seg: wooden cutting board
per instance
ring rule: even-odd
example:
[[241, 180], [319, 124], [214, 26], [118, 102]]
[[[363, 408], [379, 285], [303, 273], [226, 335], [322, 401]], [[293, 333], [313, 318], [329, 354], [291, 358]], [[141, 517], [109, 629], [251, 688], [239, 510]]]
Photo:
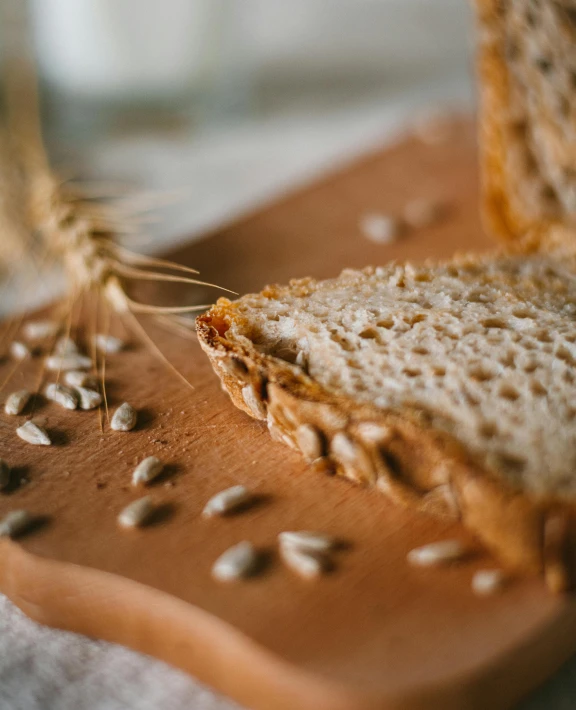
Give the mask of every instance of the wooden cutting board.
[[[184, 338], [146, 320], [146, 329], [169, 359], [194, 385], [190, 390], [143, 344], [130, 335], [130, 351], [109, 357], [106, 370], [111, 408], [128, 399], [140, 412], [140, 426], [131, 434], [100, 430], [96, 412], [67, 412], [52, 404], [38, 403], [37, 414], [45, 417], [56, 445], [36, 448], [15, 438], [16, 419], [1, 415], [2, 455], [15, 467], [18, 484], [0, 497], [0, 514], [21, 507], [43, 518], [43, 524], [18, 541], [0, 542], [0, 589], [32, 618], [44, 623], [124, 644], [174, 664], [249, 707], [265, 710], [354, 710], [506, 708], [548, 676], [576, 648], [576, 606], [571, 598], [552, 597], [538, 580], [515, 580], [499, 595], [480, 599], [469, 590], [473, 571], [496, 563], [480, 550], [468, 561], [452, 568], [420, 570], [407, 566], [406, 553], [415, 546], [451, 536], [474, 543], [458, 525], [449, 525], [393, 506], [380, 494], [308, 470], [297, 454], [270, 439], [266, 428], [233, 408], [194, 338]], [[333, 276], [344, 267], [386, 262], [391, 259], [448, 256], [456, 250], [489, 248], [479, 222], [474, 128], [465, 122], [455, 122], [448, 143], [429, 147], [412, 138], [376, 154], [206, 238], [173, 256], [201, 270], [203, 277], [244, 293], [297, 275]], [[275, 542], [278, 532], [289, 529], [316, 529], [336, 535], [348, 544], [338, 555], [335, 572], [315, 582], [301, 581], [279, 563]], [[398, 212], [407, 200], [421, 196], [445, 199], [450, 209], [438, 226], [412, 233], [389, 247], [368, 242], [358, 230], [358, 218], [367, 211]], [[134, 463], [152, 453], [168, 463], [167, 473], [149, 489], [161, 508], [152, 525], [131, 533], [117, 528], [117, 512], [138, 495], [129, 484]], [[267, 552], [268, 565], [258, 578], [228, 586], [211, 580], [210, 565], [227, 547], [246, 538]], [[208, 497], [236, 482], [246, 484], [260, 495], [259, 504], [239, 515], [207, 521], [199, 515]], [[19, 368], [3, 393], [37, 382], [41, 358]], [[86, 334], [94, 312], [80, 304], [72, 317], [78, 335]], [[189, 291], [178, 298], [214, 298], [214, 292]], [[113, 317], [111, 331], [122, 336], [124, 326]], [[6, 362], [0, 374], [3, 380], [14, 363]]]

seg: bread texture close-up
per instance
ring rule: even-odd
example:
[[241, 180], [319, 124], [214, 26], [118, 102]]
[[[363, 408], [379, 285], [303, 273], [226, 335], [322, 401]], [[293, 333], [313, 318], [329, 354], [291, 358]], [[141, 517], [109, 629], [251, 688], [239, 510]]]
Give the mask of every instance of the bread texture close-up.
[[480, 139], [485, 212], [490, 230], [506, 240], [516, 239], [532, 229], [545, 230], [547, 225], [560, 222], [574, 225], [576, 221], [576, 83], [576, 2], [572, 0], [476, 0], [479, 19]]
[[434, 265], [393, 264], [359, 271], [345, 270], [338, 278], [318, 282], [311, 279], [295, 280], [287, 286], [271, 286], [233, 302], [223, 299], [197, 321], [200, 340], [224, 386], [238, 407], [267, 423], [273, 437], [302, 452], [315, 467], [335, 472], [363, 485], [374, 485], [395, 501], [465, 523], [508, 567], [544, 575], [549, 586], [557, 591], [569, 587], [570, 579], [565, 559], [569, 547], [570, 520], [576, 501], [576, 367], [576, 285], [573, 262], [545, 255], [495, 254], [482, 257], [472, 256]]

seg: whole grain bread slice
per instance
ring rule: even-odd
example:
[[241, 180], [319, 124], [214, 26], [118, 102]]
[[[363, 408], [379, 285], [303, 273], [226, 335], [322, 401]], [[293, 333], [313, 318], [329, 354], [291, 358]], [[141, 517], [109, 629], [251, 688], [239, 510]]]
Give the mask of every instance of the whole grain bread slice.
[[551, 226], [560, 224], [570, 228], [574, 239], [576, 232], [576, 81], [576, 0], [475, 0], [479, 18], [480, 138], [485, 213], [491, 232], [507, 240], [517, 240], [533, 229], [544, 236]]
[[346, 270], [337, 278], [320, 282], [309, 279], [293, 281], [287, 286], [271, 286], [233, 302], [223, 298], [196, 322], [200, 342], [234, 403], [254, 418], [267, 421], [272, 437], [301, 452], [314, 467], [338, 473], [357, 483], [375, 486], [395, 501], [429, 513], [462, 521], [509, 566], [527, 572], [544, 575], [549, 586], [560, 591], [570, 585], [566, 556], [576, 499], [576, 290], [573, 259], [558, 260], [548, 255], [501, 254], [479, 258], [474, 255], [435, 265], [396, 264], [359, 271]]

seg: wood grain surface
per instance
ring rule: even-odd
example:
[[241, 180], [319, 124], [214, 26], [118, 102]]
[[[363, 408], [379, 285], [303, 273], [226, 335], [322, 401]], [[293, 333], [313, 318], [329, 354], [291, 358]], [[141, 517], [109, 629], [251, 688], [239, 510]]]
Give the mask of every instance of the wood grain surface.
[[[35, 415], [45, 417], [55, 445], [34, 448], [15, 437], [16, 419], [1, 413], [2, 456], [15, 467], [15, 484], [0, 497], [0, 513], [24, 507], [43, 522], [20, 540], [0, 542], [0, 589], [32, 618], [51, 625], [121, 643], [171, 662], [245, 705], [262, 710], [353, 710], [506, 708], [548, 676], [576, 648], [576, 606], [571, 599], [551, 596], [538, 580], [512, 580], [502, 594], [482, 599], [472, 594], [470, 583], [474, 570], [495, 564], [461, 528], [397, 508], [380, 494], [310, 471], [295, 453], [271, 440], [265, 427], [233, 408], [194, 338], [184, 338], [144, 318], [143, 323], [157, 345], [194, 386], [189, 388], [116, 317], [112, 317], [111, 332], [129, 338], [129, 351], [109, 356], [106, 367], [110, 408], [129, 400], [139, 411], [139, 426], [131, 433], [113, 433], [105, 422], [101, 431], [97, 412], [69, 412], [38, 398]], [[202, 270], [202, 276], [242, 293], [297, 276], [331, 277], [347, 266], [357, 267], [402, 258], [444, 257], [462, 249], [486, 249], [490, 245], [479, 224], [474, 129], [469, 123], [455, 121], [449, 143], [428, 147], [411, 138], [369, 157], [170, 256]], [[304, 582], [279, 563], [275, 536], [285, 529], [318, 529], [344, 540], [334, 572], [315, 582]], [[450, 209], [438, 226], [408, 234], [394, 245], [379, 247], [359, 234], [358, 218], [367, 211], [398, 212], [407, 200], [420, 196], [444, 199]], [[130, 486], [130, 475], [137, 461], [155, 454], [167, 463], [166, 473], [148, 489], [159, 507], [154, 521], [141, 531], [119, 530], [115, 517], [128, 502], [143, 494]], [[266, 555], [267, 564], [260, 577], [224, 586], [213, 581], [209, 570], [217, 555], [244, 538], [253, 541]], [[476, 552], [462, 565], [425, 571], [407, 566], [406, 553], [414, 546], [449, 537], [467, 540]], [[200, 513], [209, 496], [235, 483], [244, 483], [260, 495], [258, 504], [240, 514], [220, 519], [202, 520]], [[2, 393], [39, 383], [42, 357], [18, 367]], [[93, 329], [94, 303], [75, 307], [72, 322], [80, 341]], [[162, 292], [166, 300], [214, 299], [214, 291]], [[1, 382], [15, 365], [7, 360], [0, 371]], [[143, 290], [143, 296], [158, 299], [159, 295]]]

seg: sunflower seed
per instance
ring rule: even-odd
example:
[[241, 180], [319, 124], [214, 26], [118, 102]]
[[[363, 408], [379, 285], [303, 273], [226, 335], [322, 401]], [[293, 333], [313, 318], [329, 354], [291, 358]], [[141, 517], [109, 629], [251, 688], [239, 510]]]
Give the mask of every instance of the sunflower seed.
[[132, 502], [122, 510], [118, 517], [118, 523], [121, 527], [128, 528], [132, 528], [142, 526], [149, 520], [154, 508], [152, 500], [148, 495]]
[[125, 345], [121, 339], [110, 335], [102, 334], [96, 334], [94, 337], [94, 341], [97, 349], [104, 354], [112, 354], [117, 353], [124, 349]]
[[66, 386], [55, 383], [51, 383], [46, 388], [45, 392], [46, 396], [49, 400], [53, 401], [66, 409], [73, 410], [77, 408], [78, 404], [78, 397], [74, 391]]
[[305, 579], [315, 579], [322, 575], [327, 569], [327, 559], [317, 553], [295, 547], [291, 545], [280, 545], [280, 556], [285, 565], [290, 569]]
[[113, 416], [110, 425], [113, 430], [118, 431], [130, 431], [135, 427], [137, 419], [137, 412], [129, 403], [125, 402], [117, 408]]
[[75, 341], [71, 337], [67, 336], [63, 336], [57, 340], [54, 349], [55, 355], [66, 356], [71, 356], [79, 354], [79, 349]]
[[85, 410], [90, 410], [100, 405], [102, 401], [102, 396], [98, 391], [81, 387], [76, 387], [75, 390], [78, 396], [80, 409]]
[[59, 324], [53, 322], [48, 320], [41, 320], [39, 321], [30, 321], [25, 324], [23, 330], [24, 337], [29, 340], [38, 340], [50, 337], [56, 335], [60, 328]]
[[360, 230], [365, 238], [377, 244], [390, 244], [396, 241], [401, 234], [401, 224], [398, 219], [390, 215], [375, 213], [367, 213], [361, 217], [359, 225]]
[[33, 519], [27, 511], [23, 510], [16, 510], [5, 515], [0, 521], [0, 537], [17, 537], [26, 531], [30, 526], [33, 521]]
[[312, 461], [322, 456], [323, 452], [323, 440], [321, 435], [317, 428], [309, 424], [302, 424], [297, 429], [295, 433], [295, 437], [300, 450], [307, 460]]
[[33, 445], [50, 445], [51, 441], [45, 429], [32, 421], [28, 421], [15, 430], [19, 438]]
[[10, 346], [10, 354], [17, 360], [23, 360], [31, 356], [31, 352], [29, 348], [23, 343], [19, 341], [13, 341]]
[[145, 484], [150, 481], [159, 476], [163, 469], [164, 465], [162, 461], [154, 456], [150, 456], [141, 461], [133, 472], [132, 479], [132, 485], [137, 486], [140, 484]]
[[484, 570], [479, 570], [474, 574], [471, 585], [474, 592], [480, 596], [488, 596], [500, 590], [503, 586], [505, 582], [505, 575], [501, 570], [495, 569], [486, 569]]
[[458, 540], [445, 540], [420, 547], [412, 550], [408, 553], [407, 558], [410, 563], [416, 566], [427, 567], [460, 560], [466, 555], [467, 550]]
[[6, 400], [4, 409], [6, 414], [15, 416], [20, 414], [24, 410], [30, 399], [31, 393], [26, 390], [21, 390], [10, 393]]
[[266, 407], [258, 395], [253, 385], [249, 384], [242, 388], [242, 398], [253, 416], [258, 419], [266, 419]]
[[248, 504], [253, 498], [252, 494], [244, 485], [236, 485], [220, 492], [211, 498], [207, 503], [203, 510], [202, 515], [207, 518], [226, 514], [234, 511]]
[[337, 545], [337, 541], [331, 536], [321, 533], [309, 531], [285, 531], [278, 535], [279, 542], [281, 547], [289, 547], [298, 549], [302, 551], [320, 553], [326, 553], [334, 549]]
[[438, 201], [422, 198], [410, 201], [404, 206], [403, 213], [404, 222], [409, 226], [414, 229], [427, 227], [437, 222], [442, 215], [442, 205]]
[[46, 358], [45, 364], [47, 369], [51, 371], [60, 371], [89, 369], [93, 363], [90, 358], [86, 356], [78, 354], [71, 354], [69, 355], [53, 355]]
[[259, 562], [259, 556], [253, 545], [248, 541], [244, 541], [235, 545], [227, 550], [217, 559], [212, 568], [212, 575], [215, 580], [222, 582], [229, 582], [250, 576], [256, 572]]
[[375, 477], [374, 466], [367, 452], [350, 437], [342, 432], [339, 432], [334, 435], [330, 446], [330, 450], [334, 458], [341, 467], [346, 477], [358, 483], [375, 483]]
[[93, 374], [77, 370], [69, 370], [64, 375], [64, 382], [68, 385], [75, 388], [82, 387], [92, 387], [96, 386], [96, 379]]
[[10, 467], [6, 461], [0, 458], [0, 491], [8, 487], [11, 481], [11, 472]]

